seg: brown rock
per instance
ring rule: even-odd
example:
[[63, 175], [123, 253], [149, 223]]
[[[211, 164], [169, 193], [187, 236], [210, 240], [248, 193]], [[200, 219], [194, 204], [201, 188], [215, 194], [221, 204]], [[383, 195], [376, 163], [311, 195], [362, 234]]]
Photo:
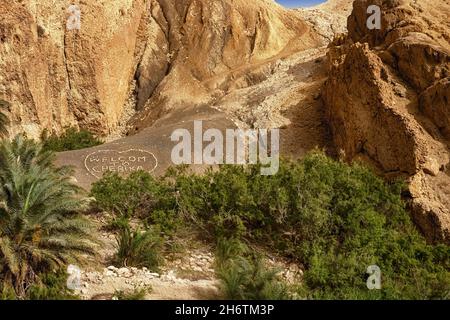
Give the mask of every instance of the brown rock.
[[450, 76], [437, 82], [428, 88], [421, 94], [420, 99], [420, 108], [423, 113], [432, 120], [446, 138], [450, 140]]
[[[96, 1], [82, 2], [79, 6], [81, 13], [81, 28], [70, 30], [66, 27], [68, 5], [66, 1], [28, 1], [24, 3], [16, 0], [0, 0], [0, 33], [2, 37], [0, 44], [0, 60], [3, 66], [0, 72], [0, 95], [14, 106], [10, 116], [12, 123], [11, 134], [24, 131], [36, 138], [44, 128], [57, 132], [67, 125], [78, 125], [99, 133], [107, 133], [116, 125], [128, 94], [129, 82], [133, 78], [136, 66], [134, 59], [138, 38], [138, 28], [144, 16], [147, 1], [139, 0], [127, 2], [107, 1], [100, 3]], [[120, 15], [119, 9], [126, 9], [127, 15]]]
[[[217, 96], [218, 91], [226, 89], [232, 79], [230, 71], [320, 43], [319, 36], [293, 11], [288, 11], [271, 1], [259, 1], [229, 0], [221, 1], [199, 0], [158, 0], [102, 1], [88, 0], [80, 3], [81, 24], [80, 29], [69, 30], [65, 27], [70, 15], [67, 11], [69, 4], [63, 0], [32, 0], [24, 2], [16, 0], [0, 0], [0, 60], [3, 66], [0, 72], [0, 98], [10, 102], [13, 107], [10, 117], [12, 121], [11, 134], [26, 131], [30, 136], [38, 137], [44, 128], [58, 132], [64, 127], [71, 125], [83, 127], [102, 135], [108, 134], [115, 130], [130, 96], [136, 96], [136, 110], [148, 109], [135, 119], [136, 127], [145, 127], [166, 110], [189, 104], [205, 103]], [[136, 80], [137, 86], [133, 92], [132, 80]]]
[[[450, 242], [450, 173], [441, 170], [447, 166], [450, 154], [449, 125], [449, 94], [450, 48], [449, 23], [447, 16], [450, 11], [450, 3], [446, 1], [421, 2], [409, 0], [355, 0], [353, 6], [353, 11], [348, 20], [348, 38], [339, 37], [331, 44], [328, 56], [330, 75], [323, 88], [323, 96], [328, 120], [336, 147], [342, 150], [348, 160], [356, 158], [363, 159], [374, 166], [387, 176], [408, 177], [410, 182], [411, 204], [413, 219], [430, 241]], [[382, 10], [382, 29], [370, 30], [366, 27], [367, 15], [366, 11], [369, 4], [379, 5]]]

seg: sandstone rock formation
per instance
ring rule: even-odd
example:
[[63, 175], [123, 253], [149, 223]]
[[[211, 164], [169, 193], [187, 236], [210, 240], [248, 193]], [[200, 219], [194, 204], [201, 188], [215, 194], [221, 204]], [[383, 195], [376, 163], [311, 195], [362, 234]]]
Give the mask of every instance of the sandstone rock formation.
[[[413, 217], [431, 241], [450, 241], [450, 170], [449, 163], [450, 124], [449, 1], [381, 0], [333, 0], [311, 9], [287, 10], [271, 0], [106, 0], [102, 1], [34, 0], [0, 0], [0, 99], [10, 102], [10, 136], [23, 131], [36, 139], [44, 129], [59, 133], [66, 126], [79, 126], [115, 140], [123, 132], [140, 134], [115, 141], [107, 146], [117, 151], [127, 146], [151, 148], [159, 160], [156, 171], [165, 169], [170, 163], [170, 133], [180, 125], [189, 126], [193, 120], [206, 118], [209, 126], [221, 128], [236, 126], [247, 128], [281, 127], [281, 151], [297, 156], [314, 147], [342, 149], [348, 160], [362, 158], [388, 177], [404, 177], [408, 180]], [[76, 165], [79, 183], [88, 188], [95, 178], [86, 171], [84, 160], [92, 149], [60, 154], [58, 162]], [[368, 5], [379, 5], [382, 10], [381, 30], [369, 30], [366, 25]], [[66, 27], [74, 12], [67, 11], [73, 3], [80, 9], [81, 24], [79, 29]], [[326, 46], [334, 38], [328, 53], [328, 68], [325, 64]]]
[[[389, 177], [404, 177], [408, 178], [413, 218], [431, 241], [450, 241], [450, 205], [449, 136], [450, 24], [448, 17], [450, 10], [450, 2], [445, 0], [428, 2], [408, 0], [356, 0], [353, 5], [353, 11], [348, 20], [348, 35], [338, 36], [330, 47], [329, 57], [329, 77], [323, 88], [323, 96], [328, 120], [336, 146], [343, 150], [347, 159], [359, 158], [369, 162]], [[378, 5], [381, 9], [381, 29], [369, 30], [366, 24], [368, 18], [367, 9], [369, 5]]]
[[50, 1], [30, 1], [2, 0], [0, 4], [0, 59], [2, 66], [0, 73], [0, 96], [11, 103], [10, 118], [12, 123], [11, 134], [24, 131], [36, 138], [44, 128], [58, 132], [63, 127], [70, 125], [77, 125], [88, 128], [99, 133], [105, 133], [116, 125], [128, 93], [130, 80], [134, 77], [136, 62], [134, 58], [138, 47], [138, 31], [146, 12], [147, 4], [143, 1], [108, 1], [101, 3], [94, 1], [83, 2], [78, 4], [81, 11], [81, 29], [69, 29], [65, 26], [73, 13], [67, 11], [71, 2], [62, 0]]
[[[138, 109], [142, 109], [132, 121], [134, 127], [132, 132], [149, 126], [162, 115], [181, 107], [203, 105], [211, 105], [232, 91], [247, 87], [264, 80], [271, 74], [275, 60], [305, 49], [317, 46], [322, 40], [294, 11], [286, 10], [271, 0], [247, 1], [239, 0], [232, 1], [185, 0], [181, 1], [159, 1], [163, 19], [160, 23], [162, 33], [166, 35], [167, 55], [168, 59], [164, 74], [158, 74], [156, 82], [149, 83], [149, 77], [144, 75], [153, 74], [161, 65], [154, 59], [142, 59], [137, 75], [138, 87]], [[146, 49], [154, 52], [154, 48], [150, 47]]]
[[[124, 109], [129, 99], [137, 102], [131, 109], [144, 110], [134, 121], [138, 128], [143, 128], [169, 109], [191, 104], [206, 103], [227, 90], [234, 78], [246, 72], [246, 66], [261, 63], [272, 58], [313, 46], [321, 40], [298, 15], [279, 6], [272, 0], [245, 1], [173, 0], [79, 1], [57, 0], [0, 0], [0, 98], [10, 102], [11, 134], [24, 131], [36, 138], [44, 128], [58, 132], [65, 126], [72, 125], [83, 127], [103, 135], [113, 132], [129, 111]], [[81, 20], [80, 28], [66, 28], [75, 13], [67, 11], [72, 3], [78, 7]]]
[[[330, 148], [328, 131], [323, 120], [323, 109], [319, 97], [321, 87], [327, 76], [324, 66], [327, 40], [315, 30], [327, 30], [330, 39], [335, 34], [333, 30], [346, 31], [343, 19], [334, 19], [330, 10], [342, 17], [352, 0], [335, 0], [331, 10], [326, 7], [320, 9], [324, 16], [317, 21], [302, 22], [317, 9], [299, 10], [286, 10], [271, 1], [256, 1], [251, 3], [229, 2], [225, 7], [230, 17], [221, 19], [228, 25], [225, 29], [217, 27], [217, 16], [202, 20], [209, 24], [198, 28], [205, 34], [200, 37], [204, 40], [193, 40], [202, 33], [194, 34], [183, 40], [189, 30], [198, 23], [194, 20], [187, 23], [178, 17], [184, 15], [174, 11], [182, 7], [172, 8], [173, 1], [168, 1], [166, 6], [155, 7], [154, 17], [165, 11], [164, 19], [176, 19], [167, 25], [181, 24], [183, 29], [173, 29], [172, 46], [169, 62], [162, 62], [162, 53], [149, 41], [138, 64], [134, 83], [136, 91], [124, 111], [130, 114], [128, 108], [138, 109], [128, 123], [129, 135], [94, 148], [63, 153], [58, 156], [58, 163], [73, 165], [76, 169], [75, 175], [79, 184], [88, 189], [95, 178], [91, 171], [99, 168], [89, 168], [89, 155], [104, 150], [125, 151], [131, 149], [145, 149], [157, 158], [157, 166], [152, 173], [161, 175], [171, 164], [171, 150], [175, 144], [169, 139], [173, 130], [180, 128], [192, 130], [194, 120], [204, 120], [204, 128], [231, 129], [237, 126], [243, 128], [281, 128], [281, 151], [297, 157], [314, 148]], [[255, 20], [250, 29], [258, 32], [253, 45], [247, 33], [239, 28], [242, 23], [250, 23], [260, 9], [262, 22]], [[216, 62], [207, 64], [201, 62], [208, 58], [212, 48], [219, 50]], [[161, 41], [160, 48], [164, 49], [166, 38], [163, 32], [156, 42]], [[208, 40], [212, 29], [222, 41]], [[259, 29], [263, 22], [267, 24], [265, 34], [259, 34]], [[203, 15], [210, 15], [211, 7], [206, 6]], [[197, 1], [193, 7], [208, 2]], [[144, 38], [155, 39], [147, 34]], [[175, 31], [187, 29], [179, 34]], [[259, 10], [251, 11], [246, 7]]]

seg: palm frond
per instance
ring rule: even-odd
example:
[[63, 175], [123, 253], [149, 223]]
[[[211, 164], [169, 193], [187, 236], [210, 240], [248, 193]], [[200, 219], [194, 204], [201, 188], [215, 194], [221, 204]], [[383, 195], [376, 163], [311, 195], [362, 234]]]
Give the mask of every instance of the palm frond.
[[0, 137], [6, 136], [8, 134], [7, 127], [8, 123], [9, 125], [9, 121], [7, 117], [3, 112], [3, 110], [7, 109], [9, 107], [9, 103], [3, 100], [0, 100]]
[[18, 135], [11, 141], [0, 141], [0, 268], [1, 272], [0, 279], [10, 279], [18, 295], [22, 295], [28, 286], [42, 273], [61, 268], [70, 261], [76, 261], [81, 254], [93, 254], [93, 242], [88, 222], [75, 213], [86, 207], [88, 203], [80, 188], [72, 183], [70, 177], [72, 169], [68, 167], [55, 167], [53, 163], [54, 156], [52, 152], [43, 151], [39, 144]]

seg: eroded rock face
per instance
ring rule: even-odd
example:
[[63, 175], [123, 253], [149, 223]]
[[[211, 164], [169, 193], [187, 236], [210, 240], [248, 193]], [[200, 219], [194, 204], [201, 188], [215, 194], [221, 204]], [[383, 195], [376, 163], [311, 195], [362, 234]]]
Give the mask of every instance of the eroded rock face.
[[[133, 120], [133, 131], [140, 130], [150, 125], [161, 116], [172, 110], [191, 105], [210, 105], [231, 91], [245, 87], [265, 80], [271, 73], [271, 61], [311, 47], [315, 47], [322, 41], [320, 36], [310, 28], [295, 11], [286, 10], [271, 0], [247, 1], [241, 0], [230, 1], [187, 0], [179, 1], [159, 0], [159, 5], [163, 15], [159, 24], [167, 38], [168, 50], [167, 54], [168, 64], [163, 69], [166, 74], [158, 83], [150, 83], [151, 97], [148, 90], [140, 91], [138, 106], [141, 111]], [[155, 68], [156, 63], [143, 59], [138, 77], [139, 87], [144, 88], [150, 84], [145, 75], [154, 73], [145, 70]]]
[[447, 77], [433, 84], [421, 93], [419, 104], [421, 111], [431, 119], [445, 137], [446, 139], [450, 139], [450, 77]]
[[0, 95], [12, 105], [10, 116], [12, 122], [11, 133], [25, 132], [34, 137], [38, 136], [44, 127], [55, 132], [68, 125], [79, 125], [99, 133], [107, 133], [117, 122], [128, 94], [129, 84], [134, 75], [136, 63], [134, 57], [138, 39], [138, 30], [147, 6], [146, 1], [106, 1], [102, 3], [95, 1], [89, 1], [78, 4], [81, 11], [81, 25], [79, 30], [65, 28], [71, 13], [66, 12], [71, 3], [63, 0], [51, 1], [18, 1], [0, 0], [0, 28], [1, 32], [0, 59], [2, 66], [0, 73]]
[[[449, 114], [450, 28], [447, 16], [450, 11], [450, 3], [445, 0], [439, 0], [432, 3], [404, 0], [356, 0], [354, 4], [352, 13], [348, 20], [348, 35], [337, 37], [330, 47], [329, 58], [329, 78], [323, 87], [323, 98], [327, 111], [327, 119], [332, 131], [334, 142], [344, 153], [348, 160], [359, 158], [366, 160], [387, 176], [404, 177], [410, 182], [411, 204], [414, 219], [430, 240], [450, 242], [450, 178], [448, 169], [449, 159]], [[380, 6], [382, 13], [382, 29], [369, 30], [366, 25], [368, 6], [374, 4]]]
[[149, 109], [136, 117], [137, 126], [145, 127], [161, 114], [180, 105], [206, 103], [227, 89], [232, 81], [230, 71], [250, 64], [264, 61], [318, 43], [319, 39], [296, 13], [284, 9], [271, 0], [244, 1], [176, 0], [147, 0], [103, 1], [89, 0], [78, 3], [81, 19], [81, 27], [70, 30], [65, 26], [73, 13], [66, 12], [73, 2], [65, 0], [0, 0], [0, 98], [10, 101], [11, 135], [24, 131], [33, 137], [38, 137], [44, 128], [58, 132], [65, 126], [76, 125], [104, 135], [110, 133], [117, 125], [131, 95], [137, 110]]

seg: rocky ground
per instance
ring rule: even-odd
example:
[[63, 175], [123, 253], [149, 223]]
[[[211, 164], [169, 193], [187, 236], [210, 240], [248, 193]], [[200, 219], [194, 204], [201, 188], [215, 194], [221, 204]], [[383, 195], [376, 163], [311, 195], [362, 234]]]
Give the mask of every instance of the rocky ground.
[[[190, 300], [201, 299], [221, 299], [220, 284], [215, 275], [215, 263], [213, 249], [210, 244], [190, 236], [182, 241], [189, 243], [188, 247], [184, 246], [179, 252], [175, 252], [165, 255], [163, 264], [158, 272], [152, 271], [146, 268], [124, 267], [115, 267], [111, 261], [117, 249], [116, 237], [114, 233], [105, 229], [109, 216], [106, 212], [91, 218], [95, 223], [97, 227], [95, 232], [100, 242], [95, 256], [88, 259], [92, 261], [81, 268], [81, 274], [79, 286], [75, 291], [82, 299], [93, 300], [99, 299], [104, 300], [116, 299], [119, 293], [131, 294], [137, 291], [145, 290], [145, 299], [169, 300], [174, 299]], [[255, 248], [264, 255], [268, 266], [274, 268], [279, 271], [279, 276], [287, 283], [298, 283], [301, 279], [303, 272], [299, 266], [284, 259], [270, 254], [265, 250]]]

